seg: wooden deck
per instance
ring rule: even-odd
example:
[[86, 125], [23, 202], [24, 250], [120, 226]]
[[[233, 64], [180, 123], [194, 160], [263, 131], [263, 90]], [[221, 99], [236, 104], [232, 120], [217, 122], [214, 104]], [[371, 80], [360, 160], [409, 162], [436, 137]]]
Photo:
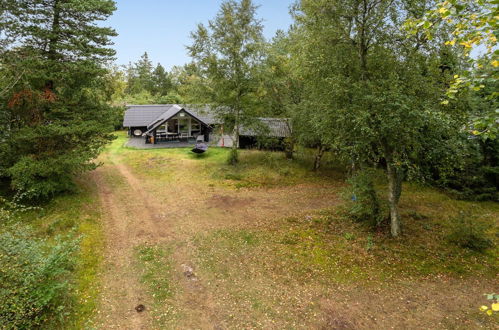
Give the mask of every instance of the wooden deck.
[[156, 144], [145, 144], [145, 138], [141, 137], [130, 137], [125, 146], [138, 149], [153, 149], [174, 148], [178, 148], [193, 147], [196, 143], [195, 139], [191, 139], [187, 142], [183, 141], [177, 141], [159, 142]]

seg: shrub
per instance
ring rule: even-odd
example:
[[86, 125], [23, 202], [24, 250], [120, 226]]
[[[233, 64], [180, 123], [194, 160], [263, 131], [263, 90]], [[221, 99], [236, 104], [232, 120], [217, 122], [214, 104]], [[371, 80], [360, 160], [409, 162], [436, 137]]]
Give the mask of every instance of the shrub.
[[26, 229], [18, 229], [13, 232], [7, 232], [0, 235], [0, 324], [7, 325], [7, 328], [31, 328], [40, 326], [52, 316], [57, 314], [61, 315], [64, 308], [63, 302], [67, 294], [68, 284], [66, 277], [71, 268], [72, 261], [71, 257], [77, 246], [75, 240], [63, 242], [59, 240], [55, 246], [51, 246], [46, 241], [34, 238], [27, 234]]
[[40, 157], [36, 158], [28, 156], [23, 157], [13, 166], [8, 170], [11, 180], [11, 185], [16, 191], [25, 193], [25, 197], [31, 199], [38, 199], [49, 198], [61, 192], [70, 191], [74, 189], [73, 175], [88, 170], [95, 168], [95, 164], [82, 164], [84, 160], [76, 154], [72, 155], [64, 154], [63, 155], [44, 158]]
[[461, 199], [480, 201], [487, 200], [492, 200], [499, 201], [499, 139], [486, 139], [470, 138], [466, 135], [461, 137], [457, 140], [447, 149], [429, 153], [424, 153], [419, 157], [421, 164], [419, 168], [421, 177], [420, 179], [426, 180], [435, 185], [445, 188]]
[[370, 226], [375, 227], [380, 226], [386, 218], [386, 207], [381, 202], [374, 185], [374, 174], [372, 170], [362, 170], [351, 177], [348, 181], [349, 185], [350, 185], [345, 194], [346, 199], [348, 199], [347, 212], [356, 221], [368, 223]]
[[451, 234], [448, 237], [449, 241], [461, 247], [475, 251], [482, 252], [493, 246], [492, 241], [487, 237], [486, 232], [489, 227], [482, 222], [478, 221], [476, 217], [461, 211], [454, 221], [455, 227]]
[[[67, 276], [72, 267], [72, 256], [78, 245], [78, 241], [74, 239], [64, 240], [57, 238], [55, 244], [33, 236], [28, 228], [10, 224], [9, 229], [0, 234], [0, 327], [8, 329], [24, 329], [38, 327], [56, 315], [63, 316], [64, 303], [68, 295], [68, 285]], [[0, 222], [5, 224], [14, 222], [17, 212], [30, 209], [4, 202], [0, 207]]]

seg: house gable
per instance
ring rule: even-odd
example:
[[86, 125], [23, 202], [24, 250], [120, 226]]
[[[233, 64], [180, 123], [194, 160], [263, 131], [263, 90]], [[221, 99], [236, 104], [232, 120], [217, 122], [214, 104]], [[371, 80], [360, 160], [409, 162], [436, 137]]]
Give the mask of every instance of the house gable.
[[177, 105], [172, 105], [169, 109], [162, 114], [147, 126], [147, 130], [146, 135], [150, 135], [156, 129], [175, 116], [184, 114], [193, 118], [199, 122], [202, 126], [208, 127], [208, 124], [194, 115], [194, 114], [184, 108]]

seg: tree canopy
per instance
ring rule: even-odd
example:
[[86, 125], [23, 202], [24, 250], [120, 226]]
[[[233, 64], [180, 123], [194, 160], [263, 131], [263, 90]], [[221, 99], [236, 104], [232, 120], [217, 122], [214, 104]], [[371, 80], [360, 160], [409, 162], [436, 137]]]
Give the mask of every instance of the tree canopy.
[[20, 1], [8, 0], [5, 4], [1, 28], [5, 47], [2, 54], [0, 68], [6, 84], [0, 96], [0, 113], [6, 120], [6, 127], [0, 134], [0, 175], [10, 180], [12, 187], [33, 197], [46, 197], [71, 188], [73, 175], [96, 167], [93, 160], [110, 139], [112, 111], [107, 102], [109, 96], [104, 91], [105, 66], [113, 57], [110, 38], [116, 34], [111, 28], [103, 27], [96, 23], [109, 17], [115, 9], [115, 1], [105, 0], [86, 1], [84, 5], [79, 1], [41, 0]]
[[256, 71], [261, 62], [262, 48], [264, 41], [261, 22], [256, 18], [256, 7], [251, 0], [243, 0], [239, 1], [229, 0], [223, 2], [215, 19], [209, 22], [208, 27], [200, 24], [195, 32], [191, 34], [194, 43], [188, 47], [189, 52], [199, 70], [205, 88], [201, 89], [207, 102], [215, 109], [227, 128], [233, 127], [234, 144], [231, 162], [237, 163], [237, 150], [239, 143], [239, 133], [241, 124], [252, 120], [255, 100], [255, 93], [259, 87], [256, 77]]

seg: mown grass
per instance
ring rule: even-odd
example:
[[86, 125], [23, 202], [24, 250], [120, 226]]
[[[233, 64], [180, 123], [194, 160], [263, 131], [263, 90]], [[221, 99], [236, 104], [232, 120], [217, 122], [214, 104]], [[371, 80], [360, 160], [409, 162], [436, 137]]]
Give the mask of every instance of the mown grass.
[[[499, 216], [499, 207], [497, 203], [489, 202], [476, 203], [454, 200], [446, 194], [431, 188], [413, 184], [405, 184], [401, 203], [404, 231], [403, 239], [394, 240], [389, 237], [386, 229], [375, 233], [360, 224], [353, 223], [335, 209], [335, 214], [325, 214], [306, 222], [299, 219], [291, 219], [270, 232], [250, 232], [264, 245], [268, 242], [289, 242], [289, 244], [276, 243], [270, 251], [287, 251], [294, 259], [301, 261], [293, 265], [293, 269], [303, 273], [316, 269], [323, 274], [341, 263], [349, 265], [345, 273], [336, 271], [332, 276], [338, 279], [356, 280], [375, 277], [381, 281], [396, 276], [427, 276], [438, 273], [453, 275], [479, 274], [487, 276], [497, 270], [493, 262], [498, 253], [497, 246], [482, 255], [450, 244], [446, 238], [456, 225], [452, 222], [461, 210], [470, 210], [480, 215], [481, 220], [494, 223], [493, 231], [497, 231]], [[253, 188], [299, 184], [304, 182], [337, 181], [339, 185], [343, 185], [344, 174], [336, 161], [329, 155], [325, 157], [323, 169], [317, 173], [311, 170], [314, 150], [302, 149], [298, 150], [295, 161], [286, 159], [283, 153], [248, 150], [240, 150], [240, 164], [232, 166], [226, 164], [228, 149], [212, 148], [200, 157], [190, 152], [189, 148], [137, 150], [122, 147], [127, 137], [121, 132], [110, 149], [122, 157], [127, 164], [131, 164], [135, 172], [148, 178], [154, 177], [159, 183], [170, 180], [177, 174], [179, 168], [193, 162], [192, 170], [203, 173], [202, 180], [211, 185], [219, 185], [231, 188]], [[217, 242], [207, 244], [212, 248], [224, 246], [227, 233], [218, 233], [217, 236], [204, 238], [209, 241], [218, 238]], [[248, 243], [241, 244], [236, 240], [234, 248], [222, 247], [222, 251], [243, 249]], [[385, 189], [384, 178], [380, 177], [380, 189]], [[309, 226], [318, 222], [321, 226]], [[294, 220], [301, 225], [293, 225]], [[368, 268], [373, 271], [364, 272]], [[489, 235], [494, 238], [492, 231]]]
[[[499, 220], [499, 204], [490, 202], [475, 203], [455, 200], [448, 195], [435, 189], [414, 184], [405, 184], [401, 201], [403, 236], [397, 240], [389, 237], [387, 228], [375, 231], [348, 218], [340, 206], [314, 212], [308, 215], [280, 218], [278, 214], [266, 224], [244, 228], [209, 231], [197, 234], [193, 239], [192, 251], [197, 273], [213, 296], [215, 307], [222, 312], [220, 318], [227, 327], [266, 328], [284, 327], [293, 328], [314, 323], [318, 315], [324, 312], [316, 303], [329, 290], [349, 286], [379, 289], [395, 283], [418, 283], [436, 278], [447, 278], [451, 280], [477, 279], [493, 282], [498, 271], [497, 225]], [[240, 154], [241, 163], [234, 167], [225, 164], [228, 149], [212, 148], [202, 157], [191, 154], [188, 148], [139, 150], [123, 148], [126, 138], [122, 133], [108, 148], [107, 155], [111, 153], [132, 168], [133, 172], [147, 181], [160, 185], [194, 173], [198, 182], [229, 189], [255, 189], [276, 186], [290, 186], [305, 183], [319, 183], [325, 179], [344, 186], [344, 175], [340, 165], [327, 156], [322, 170], [316, 173], [310, 172], [313, 150], [300, 150], [295, 161], [287, 160], [282, 153], [242, 150]], [[180, 312], [174, 308], [175, 280], [172, 276], [171, 251], [168, 247], [154, 246], [142, 246], [137, 251], [137, 257], [143, 280], [148, 286], [151, 294], [156, 294], [153, 311], [159, 326], [171, 325]], [[488, 234], [497, 244], [482, 254], [453, 245], [447, 238], [455, 227], [454, 221], [459, 212], [467, 210], [480, 216], [478, 220], [495, 224]], [[380, 189], [387, 189], [382, 178], [379, 184]], [[482, 316], [462, 312], [475, 319]], [[195, 179], [180, 181], [187, 185]], [[452, 327], [459, 323], [448, 323]]]
[[[236, 260], [245, 260], [244, 266], [254, 262], [257, 268], [263, 257], [269, 261], [264, 265], [285, 265], [286, 269], [284, 273], [303, 280], [310, 278], [320, 278], [327, 281], [342, 282], [354, 282], [365, 280], [382, 282], [394, 278], [420, 278], [433, 275], [464, 276], [482, 276], [492, 279], [497, 273], [497, 247], [480, 254], [451, 244], [446, 239], [452, 229], [452, 218], [445, 220], [439, 217], [430, 216], [424, 221], [406, 218], [405, 235], [400, 239], [392, 239], [384, 232], [373, 232], [362, 224], [355, 223], [336, 210], [321, 212], [301, 218], [291, 217], [276, 222], [270, 227], [232, 231], [224, 230], [196, 237], [200, 252], [199, 257], [206, 267], [218, 274], [228, 274], [231, 270], [231, 265], [237, 265]], [[270, 275], [275, 269], [271, 268], [260, 270]], [[235, 269], [235, 273], [248, 274], [248, 272]], [[495, 211], [496, 220], [499, 213]], [[228, 252], [228, 258], [224, 258]]]
[[199, 155], [192, 153], [189, 148], [141, 149], [123, 147], [128, 138], [124, 132], [119, 132], [115, 141], [109, 146], [107, 151], [121, 158], [127, 165], [131, 166], [135, 173], [146, 178], [154, 178], [159, 181], [166, 182], [171, 182], [180, 170], [185, 169], [189, 170], [195, 168], [195, 173], [199, 180], [211, 185], [216, 185], [233, 188], [253, 188], [292, 185], [305, 182], [318, 182], [325, 178], [336, 180], [344, 176], [344, 168], [328, 153], [324, 158], [322, 170], [315, 172], [311, 171], [314, 151], [309, 149], [298, 149], [293, 160], [286, 159], [284, 152], [276, 152], [252, 150], [239, 150], [240, 162], [235, 166], [228, 165], [226, 161], [230, 150], [226, 148], [210, 147], [205, 154]]
[[135, 248], [136, 269], [140, 275], [141, 282], [146, 286], [148, 292], [153, 299], [153, 306], [146, 306], [152, 313], [155, 324], [160, 327], [164, 327], [172, 324], [178, 317], [178, 311], [173, 307], [172, 300], [174, 298], [175, 290], [173, 282], [172, 249], [166, 246], [150, 245], [142, 245]]

